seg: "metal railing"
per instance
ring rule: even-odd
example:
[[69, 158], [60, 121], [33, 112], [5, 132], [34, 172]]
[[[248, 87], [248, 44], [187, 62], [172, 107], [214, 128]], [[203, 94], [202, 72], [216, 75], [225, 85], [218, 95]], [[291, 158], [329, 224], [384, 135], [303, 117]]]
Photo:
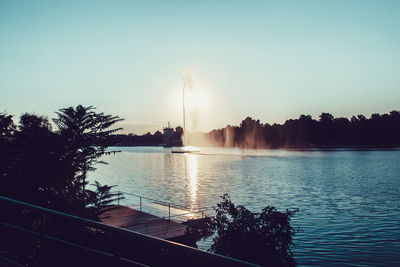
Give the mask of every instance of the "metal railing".
[[94, 221], [30, 204], [0, 196], [0, 206], [2, 210], [0, 214], [0, 253], [0, 261], [19, 266], [28, 264], [24, 259], [37, 259], [40, 266], [56, 266], [55, 262], [80, 266], [144, 266], [148, 265], [191, 266], [204, 266], [208, 265], [223, 266], [258, 266], [243, 261], [203, 251], [177, 243], [110, 226]]
[[[200, 208], [195, 210], [191, 210], [188, 208], [181, 205], [175, 204], [168, 202], [131, 193], [120, 191], [116, 191], [117, 195], [129, 196], [133, 197], [137, 199], [136, 201], [132, 199], [124, 202], [126, 206], [149, 214], [155, 216], [155, 218], [148, 218], [144, 221], [140, 221], [132, 222], [123, 226], [122, 228], [135, 227], [135, 230], [141, 233], [155, 235], [160, 234], [157, 232], [149, 232], [149, 225], [154, 224], [160, 221], [164, 220], [168, 220], [173, 221], [177, 223], [183, 223], [193, 219], [201, 219], [208, 215], [208, 211], [213, 210], [210, 208]], [[163, 214], [163, 208], [167, 208], [167, 215]], [[150, 202], [150, 208], [145, 209], [147, 203], [148, 206]], [[119, 200], [117, 200], [118, 206], [122, 205]], [[138, 203], [138, 205], [132, 205], [131, 206], [132, 202]]]
[[[168, 219], [169, 220], [173, 221], [177, 223], [184, 223], [191, 219], [189, 218], [179, 218], [181, 217], [189, 215], [193, 215], [193, 212], [187, 212], [189, 213], [185, 213], [172, 216], [171, 215], [169, 219], [168, 218], [160, 217], [149, 219], [147, 219], [144, 221], [132, 223], [123, 226], [123, 228], [129, 229], [129, 227], [136, 226], [141, 226], [142, 224], [144, 232], [138, 229], [137, 231], [141, 233], [147, 234], [151, 234], [153, 235], [158, 233], [156, 232], [149, 232], [149, 227], [151, 224], [155, 224], [160, 221]], [[164, 230], [160, 229], [161, 232], [164, 232]], [[205, 218], [204, 216], [200, 218]], [[204, 215], [204, 214], [205, 213], [201, 214]]]
[[[173, 204], [170, 202], [163, 201], [147, 197], [135, 194], [125, 192], [121, 191], [117, 191], [117, 194], [121, 194], [124, 196], [132, 196], [138, 199], [139, 203], [138, 207], [140, 212], [144, 212], [143, 203], [145, 202], [142, 200], [148, 200], [152, 202], [150, 203], [154, 203], [164, 207], [168, 207], [168, 214], [169, 215], [165, 216], [160, 215], [160, 211], [158, 214], [152, 214], [161, 218], [171, 220], [171, 218], [176, 218], [180, 216], [186, 216], [186, 217], [191, 214], [195, 217], [198, 218], [194, 215], [199, 214], [200, 214], [199, 218], [203, 218], [206, 214], [207, 211], [211, 209], [207, 208], [196, 208], [198, 209], [192, 211], [186, 207], [180, 206], [182, 205]], [[171, 209], [176, 210], [174, 211], [180, 210], [184, 211], [183, 212], [183, 213], [172, 215], [171, 214]], [[120, 205], [120, 202], [118, 198], [118, 205]]]

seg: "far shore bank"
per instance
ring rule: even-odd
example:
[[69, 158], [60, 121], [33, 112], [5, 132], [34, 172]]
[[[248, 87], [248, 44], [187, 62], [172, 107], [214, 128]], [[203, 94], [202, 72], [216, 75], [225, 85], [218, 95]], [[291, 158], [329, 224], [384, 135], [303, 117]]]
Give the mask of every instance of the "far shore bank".
[[[283, 147], [263, 148], [259, 148], [237, 147], [224, 147], [216, 146], [215, 148], [239, 149], [245, 150], [247, 149], [262, 150], [275, 150], [282, 149], [286, 150], [305, 151], [319, 151], [342, 150], [353, 150], [351, 151], [358, 150], [383, 150], [381, 151], [390, 150], [395, 150], [400, 149], [400, 146], [384, 146], [362, 145], [340, 145], [336, 146], [287, 146]], [[152, 144], [142, 143], [140, 144], [131, 144], [127, 145], [123, 144], [114, 144], [113, 147], [164, 147], [163, 144]], [[213, 146], [204, 146], [210, 148]], [[169, 146], [164, 148], [170, 148]]]

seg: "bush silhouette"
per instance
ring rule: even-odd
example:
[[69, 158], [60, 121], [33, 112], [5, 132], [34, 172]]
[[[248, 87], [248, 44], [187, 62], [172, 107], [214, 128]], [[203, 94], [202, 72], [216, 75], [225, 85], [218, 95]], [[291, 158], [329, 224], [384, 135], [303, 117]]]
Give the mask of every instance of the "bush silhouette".
[[279, 212], [274, 207], [268, 206], [263, 209], [261, 213], [253, 213], [241, 205], [235, 206], [231, 201], [229, 195], [226, 194], [221, 197], [222, 201], [215, 207], [216, 215], [211, 218], [211, 227], [215, 230], [217, 235], [213, 240], [214, 242], [209, 251], [266, 266], [295, 266], [296, 264], [290, 249], [293, 244], [292, 236], [298, 231], [290, 226], [290, 217], [299, 210], [286, 210], [286, 212]]

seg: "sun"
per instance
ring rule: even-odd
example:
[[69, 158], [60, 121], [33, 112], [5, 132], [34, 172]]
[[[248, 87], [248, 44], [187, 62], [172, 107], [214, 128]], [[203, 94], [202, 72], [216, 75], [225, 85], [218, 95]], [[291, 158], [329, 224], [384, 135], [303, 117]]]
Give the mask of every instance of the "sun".
[[193, 89], [187, 92], [185, 92], [185, 105], [188, 110], [202, 110], [207, 109], [211, 100], [205, 89], [199, 88], [194, 87]]

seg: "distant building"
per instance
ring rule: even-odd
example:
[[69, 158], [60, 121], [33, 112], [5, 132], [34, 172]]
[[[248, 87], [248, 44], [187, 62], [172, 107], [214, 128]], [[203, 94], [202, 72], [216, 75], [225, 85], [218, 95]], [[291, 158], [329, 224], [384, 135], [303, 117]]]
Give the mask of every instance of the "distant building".
[[167, 147], [171, 146], [171, 136], [173, 135], [174, 131], [174, 129], [170, 127], [170, 122], [168, 122], [168, 127], [164, 128], [163, 129], [163, 145]]

